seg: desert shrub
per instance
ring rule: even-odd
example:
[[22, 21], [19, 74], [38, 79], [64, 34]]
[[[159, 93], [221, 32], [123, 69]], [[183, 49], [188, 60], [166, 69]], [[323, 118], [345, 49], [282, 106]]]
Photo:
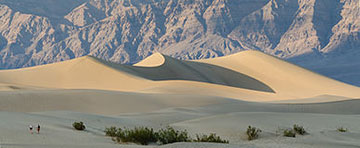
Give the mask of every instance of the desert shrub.
[[248, 140], [253, 140], [258, 138], [259, 137], [259, 133], [262, 132], [261, 130], [255, 127], [248, 126], [248, 128], [246, 132], [247, 136], [248, 136]]
[[283, 131], [283, 136], [288, 137], [295, 137], [296, 135], [294, 130], [292, 129], [287, 129]]
[[116, 127], [111, 127], [109, 128], [105, 128], [105, 130], [104, 131], [106, 136], [112, 137], [112, 140], [119, 143], [121, 142], [121, 137], [123, 137], [123, 133], [121, 128], [117, 129]]
[[307, 133], [303, 127], [296, 124], [293, 126], [293, 130], [298, 134], [303, 135]]
[[216, 135], [215, 133], [211, 133], [210, 135], [198, 135], [197, 133], [196, 137], [197, 138], [192, 141], [196, 142], [204, 142], [219, 143], [230, 143], [228, 142], [230, 141], [221, 139], [221, 137]]
[[86, 128], [83, 122], [75, 122], [71, 125], [77, 130], [85, 130]]
[[182, 131], [175, 130], [175, 129], [171, 127], [167, 127], [167, 128], [159, 130], [157, 136], [158, 134], [158, 139], [161, 144], [166, 144], [178, 142], [187, 142], [191, 141], [191, 140], [189, 136], [187, 131], [186, 130]]
[[225, 143], [229, 143], [229, 141], [221, 139], [220, 137], [215, 134], [206, 135], [202, 135], [202, 136], [197, 135], [197, 139], [192, 140], [188, 134], [187, 130], [182, 131], [176, 130], [172, 127], [168, 127], [164, 129], [160, 129], [160, 130], [156, 132], [152, 128], [142, 127], [136, 127], [133, 129], [110, 127], [104, 130], [106, 136], [112, 137], [112, 141], [113, 140], [119, 143], [123, 143], [130, 142], [138, 144], [147, 145], [150, 143], [169, 144], [169, 143], [182, 142], [204, 142]]
[[119, 128], [117, 134], [118, 140], [119, 138], [121, 142], [131, 142], [143, 145], [147, 145], [150, 143], [156, 143], [157, 141], [157, 134], [152, 128], [142, 127], [136, 127], [133, 129], [123, 129]]
[[106, 136], [115, 137], [116, 137], [118, 130], [117, 128], [112, 126], [113, 127], [107, 128], [106, 127], [104, 131]]
[[342, 132], [347, 132], [348, 130], [348, 129], [343, 127], [339, 127], [338, 129], [337, 127], [337, 131]]

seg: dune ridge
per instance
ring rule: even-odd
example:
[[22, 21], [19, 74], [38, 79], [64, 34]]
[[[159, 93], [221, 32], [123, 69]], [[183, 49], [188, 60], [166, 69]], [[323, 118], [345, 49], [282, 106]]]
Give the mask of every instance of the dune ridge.
[[234, 54], [229, 56], [211, 59], [201, 60], [197, 61], [199, 62], [210, 63], [215, 65], [220, 66], [236, 71], [241, 71], [242, 73], [255, 78], [264, 83], [269, 85], [273, 90], [279, 94], [290, 95], [302, 98], [319, 96], [324, 95], [330, 95], [347, 97], [354, 98], [359, 98], [360, 92], [358, 87], [343, 83], [329, 78], [313, 72], [280, 59], [270, 55], [265, 54], [261, 52], [253, 50], [249, 50]]
[[133, 66], [144, 67], [155, 67], [160, 66], [164, 64], [166, 59], [165, 58], [161, 53], [157, 52], [158, 53], [155, 53], [141, 61], [133, 65]]
[[[188, 61], [183, 61], [175, 59], [165, 55], [160, 54], [156, 54], [153, 56], [151, 56], [144, 61], [139, 64], [134, 64], [138, 66], [133, 66], [116, 64], [98, 59], [99, 62], [111, 67], [117, 70], [126, 72], [132, 75], [138, 76], [149, 80], [156, 81], [161, 81], [182, 80], [187, 81], [202, 82], [221, 85], [246, 89], [273, 93], [274, 92], [270, 87], [254, 78], [250, 77], [239, 72], [228, 69], [210, 64]], [[145, 63], [147, 62], [152, 64], [157, 62], [156, 66], [152, 67], [144, 66], [146, 67], [141, 66], [141, 63]], [[163, 60], [161, 61], [158, 60], [161, 55]]]
[[302, 99], [325, 95], [334, 96], [339, 96], [339, 99], [330, 98], [334, 101], [344, 100], [345, 98], [356, 99], [360, 97], [360, 88], [353, 86], [325, 77], [284, 61], [275, 57], [256, 51], [245, 51], [229, 56], [205, 60], [191, 61], [182, 61], [157, 53], [134, 65], [125, 65], [117, 64], [106, 61], [90, 56], [86, 56], [68, 61], [27, 68], [11, 70], [4, 70], [0, 71], [0, 83], [5, 84], [31, 86], [38, 88], [51, 89], [90, 89], [145, 93], [172, 94], [188, 94], [213, 96], [231, 98], [249, 101], [265, 101], [269, 102], [274, 101]]
[[[0, 118], [4, 120], [0, 124], [0, 147], [28, 148], [51, 147], [119, 147], [143, 148], [143, 146], [128, 144], [117, 145], [109, 138], [104, 136], [104, 128], [109, 126], [126, 127], [144, 126], [156, 129], [171, 126], [180, 129], [188, 130], [192, 137], [199, 133], [216, 133], [225, 139], [230, 140], [230, 144], [194, 143], [178, 143], [160, 146], [152, 145], [146, 147], [183, 148], [212, 147], [216, 148], [261, 147], [276, 147], [283, 148], [292, 147], [301, 148], [305, 147], [340, 148], [355, 147], [359, 146], [360, 129], [358, 125], [359, 121], [360, 88], [336, 81], [262, 53], [255, 51], [247, 51], [225, 57], [195, 61], [182, 61], [157, 53], [141, 62], [134, 65], [122, 65], [109, 62], [89, 56], [62, 62], [40, 66], [21, 69], [0, 71]], [[276, 130], [290, 128], [294, 124], [301, 124], [310, 132], [308, 135], [291, 138], [282, 137]], [[249, 125], [255, 126], [263, 130], [259, 139], [248, 143], [244, 132]], [[40, 124], [42, 129], [40, 134], [30, 134], [26, 129], [30, 124]], [[83, 121], [86, 125], [86, 131], [76, 131], [71, 126], [74, 121]], [[335, 130], [340, 126], [344, 126], [351, 131], [347, 133], [340, 133]]]

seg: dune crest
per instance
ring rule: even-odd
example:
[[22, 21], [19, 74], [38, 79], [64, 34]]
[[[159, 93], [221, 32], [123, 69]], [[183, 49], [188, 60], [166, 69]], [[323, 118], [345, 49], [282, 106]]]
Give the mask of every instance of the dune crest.
[[145, 67], [155, 67], [163, 65], [165, 63], [165, 59], [164, 55], [163, 55], [160, 53], [154, 53], [154, 54], [135, 64], [132, 66]]
[[[339, 101], [345, 98], [354, 99], [360, 98], [360, 88], [353, 86], [325, 77], [279, 59], [257, 51], [245, 51], [233, 55], [212, 59], [193, 61], [183, 61], [164, 55], [157, 53], [132, 66], [112, 63], [90, 56], [86, 56], [68, 61], [27, 68], [11, 70], [4, 70], [0, 71], [0, 83], [7, 84], [14, 86], [33, 86], [34, 88], [55, 89], [84, 89], [107, 90], [129, 92], [138, 92], [168, 94], [183, 94], [204, 95], [222, 97], [251, 101], [264, 101], [269, 102], [273, 101], [302, 99], [325, 95], [334, 96], [339, 96]], [[5, 91], [12, 87], [3, 86]], [[329, 100], [337, 100], [333, 98]]]
[[[328, 78], [260, 52], [254, 51], [248, 51], [225, 57], [196, 61], [183, 61], [164, 55], [156, 54], [133, 66], [113, 63], [90, 56], [83, 57], [67, 61], [35, 67], [12, 70], [0, 70], [0, 116], [2, 120], [0, 128], [0, 140], [6, 146], [27, 147], [114, 147], [114, 141], [104, 136], [104, 128], [110, 126], [130, 128], [136, 126], [144, 126], [156, 129], [168, 126], [189, 130], [192, 134], [213, 132], [230, 141], [229, 145], [216, 145], [212, 147], [242, 147], [238, 143], [244, 144], [248, 143], [246, 138], [242, 138], [241, 133], [245, 134], [246, 126], [253, 125], [264, 131], [260, 138], [253, 142], [247, 147], [253, 147], [258, 144], [262, 147], [280, 147], [294, 147], [294, 141], [285, 137], [277, 136], [279, 128], [285, 129], [296, 123], [302, 124], [310, 131], [309, 135], [295, 139], [300, 142], [314, 143], [315, 147], [326, 147], [333, 146], [337, 148], [342, 146], [347, 147], [349, 143], [359, 144], [354, 142], [360, 135], [358, 126], [359, 120], [360, 88], [345, 84]], [[175, 145], [153, 146], [156, 147], [188, 147], [210, 147], [201, 143], [179, 143]], [[25, 130], [30, 124], [39, 124], [43, 127], [40, 134], [31, 134]], [[80, 132], [72, 129], [71, 124], [75, 121], [83, 121], [86, 125], [86, 132]], [[345, 133], [338, 137], [340, 133], [334, 133], [337, 125], [344, 125], [352, 131], [344, 138]], [[120, 147], [139, 147], [141, 146], [124, 144]], [[334, 145], [331, 141], [336, 141], [339, 145]], [[301, 143], [299, 147], [305, 146]], [[328, 145], [323, 144], [328, 141]]]

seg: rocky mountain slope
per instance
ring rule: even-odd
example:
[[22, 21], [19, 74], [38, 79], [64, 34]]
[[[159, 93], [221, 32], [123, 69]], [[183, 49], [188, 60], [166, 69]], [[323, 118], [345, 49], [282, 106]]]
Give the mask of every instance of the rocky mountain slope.
[[0, 67], [4, 69], [24, 67], [56, 62], [75, 58], [86, 55], [92, 55], [107, 60], [120, 63], [135, 63], [157, 51], [181, 59], [192, 59], [209, 58], [227, 55], [244, 50], [255, 49], [283, 58], [331, 77], [353, 84], [360, 85], [360, 8], [359, 0], [219, 0], [0, 0]]

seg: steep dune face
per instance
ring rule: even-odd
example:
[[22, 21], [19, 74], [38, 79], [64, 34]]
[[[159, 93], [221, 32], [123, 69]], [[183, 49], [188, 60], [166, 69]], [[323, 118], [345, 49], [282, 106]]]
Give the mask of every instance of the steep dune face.
[[[163, 56], [164, 61], [161, 65], [154, 67], [139, 67], [140, 63], [135, 67], [130, 67], [136, 73], [135, 75], [141, 76], [141, 77], [156, 81], [172, 80], [176, 80], [195, 81], [234, 87], [266, 92], [274, 92], [270, 87], [254, 78], [248, 76], [241, 73], [241, 71], [234, 71], [229, 69], [214, 65], [205, 63], [188, 61], [181, 61], [167, 56]], [[159, 60], [156, 56], [146, 59], [146, 61], [150, 62]], [[152, 58], [157, 58], [153, 60]]]
[[155, 67], [163, 65], [165, 62], [165, 57], [160, 53], [156, 53], [139, 62], [133, 65], [133, 66], [144, 67]]
[[205, 60], [200, 60], [200, 62], [209, 63], [219, 66], [225, 67], [235, 71], [241, 71], [242, 73], [255, 78], [264, 83], [269, 85], [277, 94], [283, 94], [296, 97], [312, 97], [326, 94], [331, 95], [354, 97], [360, 97], [360, 88], [346, 84], [326, 77], [289, 63], [269, 55], [267, 55], [258, 51], [245, 51], [230, 56], [211, 59]]

